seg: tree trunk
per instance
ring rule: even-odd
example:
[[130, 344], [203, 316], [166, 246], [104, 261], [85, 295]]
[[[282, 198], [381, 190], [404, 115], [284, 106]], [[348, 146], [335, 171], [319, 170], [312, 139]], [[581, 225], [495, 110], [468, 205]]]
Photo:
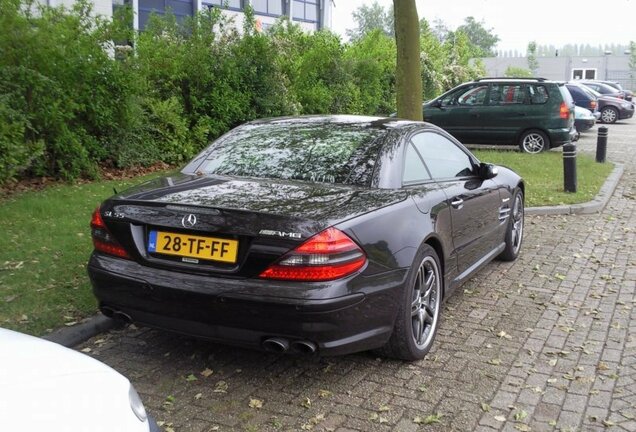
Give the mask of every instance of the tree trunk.
[[397, 115], [401, 118], [421, 121], [423, 117], [422, 106], [422, 86], [420, 56], [420, 45], [419, 22], [415, 0], [394, 0], [395, 31], [397, 50], [396, 88], [397, 98]]

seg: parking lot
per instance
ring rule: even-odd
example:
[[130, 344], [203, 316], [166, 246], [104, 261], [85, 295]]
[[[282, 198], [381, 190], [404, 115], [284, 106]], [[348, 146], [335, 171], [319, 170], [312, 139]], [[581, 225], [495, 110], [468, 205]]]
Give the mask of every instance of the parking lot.
[[[604, 212], [592, 215], [527, 216], [526, 237], [520, 258], [512, 263], [493, 262], [466, 284], [445, 305], [441, 327], [434, 348], [425, 360], [411, 364], [389, 360], [367, 353], [331, 358], [294, 357], [244, 350], [135, 326], [97, 336], [77, 347], [123, 373], [135, 384], [151, 414], [169, 431], [314, 431], [517, 430], [636, 430], [636, 182], [636, 118], [609, 126], [608, 160], [625, 164], [623, 177]], [[581, 136], [579, 151], [594, 152], [597, 128]]]

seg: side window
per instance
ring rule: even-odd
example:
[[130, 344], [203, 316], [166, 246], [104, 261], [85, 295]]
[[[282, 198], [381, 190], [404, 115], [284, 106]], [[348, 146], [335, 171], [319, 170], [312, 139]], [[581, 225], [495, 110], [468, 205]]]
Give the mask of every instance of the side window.
[[488, 89], [488, 85], [478, 85], [476, 86], [472, 86], [458, 93], [456, 100], [458, 105], [470, 106], [477, 105], [483, 105], [486, 95]]
[[412, 143], [409, 143], [406, 150], [404, 158], [403, 184], [414, 183], [431, 179], [431, 178], [422, 160], [415, 149]]
[[548, 99], [548, 95], [547, 88], [543, 85], [539, 85], [533, 84], [528, 86], [529, 96], [530, 94], [530, 100], [531, 104], [545, 104]]
[[459, 89], [458, 90], [449, 92], [446, 96], [444, 96], [441, 100], [442, 105], [446, 106], [451, 105], [457, 105], [459, 96], [466, 92], [468, 87], [463, 87]]
[[433, 132], [423, 132], [413, 137], [411, 141], [423, 159], [433, 179], [440, 179], [469, 176], [474, 174], [471, 160], [467, 154], [454, 143], [445, 137]]
[[499, 105], [522, 104], [525, 102], [525, 97], [524, 86], [520, 84], [492, 84], [488, 103], [491, 105]]

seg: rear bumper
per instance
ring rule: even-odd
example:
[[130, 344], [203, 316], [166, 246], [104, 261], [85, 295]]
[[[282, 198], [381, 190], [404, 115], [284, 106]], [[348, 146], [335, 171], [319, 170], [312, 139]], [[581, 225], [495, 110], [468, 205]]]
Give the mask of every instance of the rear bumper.
[[369, 277], [357, 276], [327, 283], [287, 283], [263, 280], [218, 278], [207, 275], [194, 275], [144, 267], [135, 262], [94, 253], [89, 262], [88, 271], [100, 308], [107, 308], [128, 315], [134, 322], [210, 340], [261, 350], [264, 340], [273, 337], [283, 338], [291, 342], [298, 340], [313, 342], [321, 355], [339, 355], [376, 348], [385, 344], [392, 331], [407, 270], [400, 269]]
[[596, 121], [595, 117], [591, 119], [585, 119], [576, 120], [575, 123], [575, 128], [576, 126], [577, 131], [581, 132], [586, 131], [594, 127]]
[[573, 126], [572, 128], [568, 128], [548, 129], [548, 133], [550, 141], [550, 148], [553, 148], [561, 146], [567, 143], [576, 141], [578, 139], [578, 135], [575, 128]]

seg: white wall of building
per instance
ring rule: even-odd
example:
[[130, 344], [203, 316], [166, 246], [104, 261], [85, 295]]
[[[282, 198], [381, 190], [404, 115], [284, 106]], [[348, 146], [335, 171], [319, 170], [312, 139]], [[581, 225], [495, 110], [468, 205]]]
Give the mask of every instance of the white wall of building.
[[[95, 15], [100, 15], [108, 18], [112, 18], [113, 0], [92, 0], [93, 6], [93, 11]], [[52, 7], [63, 6], [69, 9], [73, 7], [75, 0], [38, 0], [42, 4], [47, 4]]]

